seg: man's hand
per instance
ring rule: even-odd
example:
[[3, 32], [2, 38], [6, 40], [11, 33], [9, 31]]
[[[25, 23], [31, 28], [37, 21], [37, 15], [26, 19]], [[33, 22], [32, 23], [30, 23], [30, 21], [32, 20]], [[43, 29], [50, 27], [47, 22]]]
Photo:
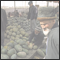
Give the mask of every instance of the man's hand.
[[42, 58], [45, 59], [45, 58], [46, 57]]
[[34, 42], [33, 45], [34, 47]]
[[33, 46], [35, 44], [31, 42]]
[[28, 19], [27, 19], [28, 21], [30, 20]]
[[33, 20], [35, 20], [34, 18]]
[[28, 46], [30, 43], [28, 40], [27, 42]]

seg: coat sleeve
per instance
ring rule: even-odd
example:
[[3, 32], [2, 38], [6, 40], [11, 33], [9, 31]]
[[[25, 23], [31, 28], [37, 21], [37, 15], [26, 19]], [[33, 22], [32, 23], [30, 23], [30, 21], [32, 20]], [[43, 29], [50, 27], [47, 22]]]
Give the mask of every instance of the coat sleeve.
[[38, 13], [37, 15], [38, 11], [37, 8], [34, 6], [31, 12], [31, 20], [36, 19], [37, 19], [37, 17]]
[[40, 45], [41, 45], [44, 38], [44, 35], [42, 31], [40, 31], [40, 33], [36, 36], [35, 37], [34, 41], [35, 39], [34, 44], [35, 44], [39, 46]]
[[56, 35], [56, 33], [53, 38], [53, 43], [57, 54], [59, 54], [59, 34]]
[[32, 32], [29, 37], [29, 41], [31, 42], [35, 35], [34, 32]]
[[37, 19], [38, 14], [38, 10], [35, 6], [34, 10], [33, 14], [34, 12], [34, 19]]
[[29, 10], [28, 14], [27, 19], [30, 19], [30, 7]]
[[[57, 28], [55, 31], [55, 29], [51, 32], [50, 36], [49, 45], [48, 43], [49, 47], [47, 48], [49, 48], [45, 57], [45, 59], [54, 59], [52, 58], [57, 59], [59, 58], [59, 32]], [[52, 34], [52, 32], [53, 32], [53, 33]]]
[[7, 17], [5, 9], [3, 15], [3, 16], [5, 27], [6, 30], [7, 22]]
[[7, 18], [6, 11], [2, 9], [0, 10], [2, 10], [1, 13], [1, 17], [3, 25], [4, 31], [6, 29], [7, 23]]

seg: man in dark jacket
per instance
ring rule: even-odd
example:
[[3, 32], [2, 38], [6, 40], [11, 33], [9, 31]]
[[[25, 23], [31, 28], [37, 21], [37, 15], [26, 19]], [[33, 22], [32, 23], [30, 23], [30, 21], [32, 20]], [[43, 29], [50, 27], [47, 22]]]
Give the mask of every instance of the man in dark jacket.
[[35, 30], [36, 25], [36, 21], [38, 13], [38, 10], [36, 6], [34, 6], [32, 1], [31, 1], [28, 3], [30, 7], [29, 8], [28, 16], [27, 19], [29, 20], [30, 18], [31, 22], [31, 32]]
[[6, 29], [7, 23], [7, 17], [6, 13], [4, 9], [1, 9], [1, 45], [4, 45], [4, 33]]
[[[55, 13], [52, 13], [49, 9], [49, 13], [45, 15], [44, 16], [44, 17], [37, 18], [40, 22], [40, 24], [42, 28], [43, 32], [44, 30], [44, 35], [46, 31], [47, 40], [46, 47], [46, 54], [45, 59], [59, 59], [59, 27], [56, 21]], [[46, 9], [48, 10], [48, 6]], [[54, 10], [54, 9], [53, 8], [53, 10]], [[48, 31], [48, 32], [47, 33], [47, 31]]]
[[[29, 38], [29, 42], [31, 42], [36, 45], [39, 46], [41, 45], [45, 35], [43, 33], [41, 29], [42, 28], [36, 27], [38, 28], [34, 28], [36, 29], [31, 33]], [[34, 40], [34, 41], [31, 40], [35, 39]]]
[[18, 10], [15, 10], [14, 13], [14, 17], [19, 17], [19, 13]]

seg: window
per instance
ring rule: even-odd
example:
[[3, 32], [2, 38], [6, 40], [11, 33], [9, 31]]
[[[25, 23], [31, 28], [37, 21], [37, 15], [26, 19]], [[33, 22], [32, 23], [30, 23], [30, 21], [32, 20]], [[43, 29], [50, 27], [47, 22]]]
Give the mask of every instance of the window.
[[14, 1], [1, 1], [1, 6], [8, 7], [14, 7]]

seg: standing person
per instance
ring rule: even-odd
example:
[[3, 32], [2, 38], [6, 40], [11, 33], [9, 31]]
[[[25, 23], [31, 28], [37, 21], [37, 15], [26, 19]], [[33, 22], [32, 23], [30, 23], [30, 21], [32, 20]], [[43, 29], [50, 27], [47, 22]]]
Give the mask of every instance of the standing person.
[[[53, 13], [48, 9], [48, 7], [45, 9], [47, 9], [46, 13], [44, 16], [44, 17], [37, 18], [40, 22], [40, 24], [42, 28], [43, 32], [47, 37], [47, 41], [46, 54], [45, 59], [59, 59], [59, 27], [57, 23], [56, 24], [56, 20], [55, 13]], [[47, 13], [48, 10], [50, 11], [48, 12]], [[54, 10], [54, 9], [53, 8], [53, 10]]]
[[7, 23], [7, 16], [5, 10], [1, 8], [1, 45], [5, 46], [4, 45], [4, 33], [6, 29]]
[[36, 22], [38, 11], [35, 6], [34, 6], [32, 1], [31, 1], [27, 4], [30, 6], [29, 9], [28, 15], [27, 19], [29, 20], [30, 18], [31, 22], [31, 32], [35, 30], [36, 24]]

